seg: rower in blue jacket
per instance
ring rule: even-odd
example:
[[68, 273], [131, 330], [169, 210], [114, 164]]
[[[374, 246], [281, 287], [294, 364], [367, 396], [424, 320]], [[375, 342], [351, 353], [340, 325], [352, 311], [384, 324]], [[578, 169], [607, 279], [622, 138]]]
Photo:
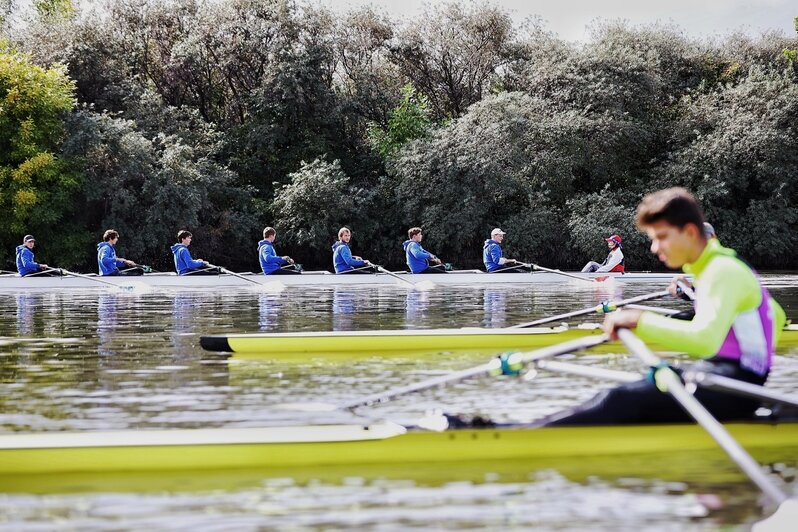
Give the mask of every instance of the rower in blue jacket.
[[263, 239], [258, 244], [258, 249], [259, 259], [262, 270], [265, 275], [276, 275], [297, 274], [302, 273], [295, 267], [284, 267], [287, 266], [295, 266], [294, 260], [288, 256], [278, 256], [273, 244], [276, 237], [276, 230], [272, 227], [266, 227], [263, 231]]
[[353, 256], [349, 247], [349, 243], [351, 239], [351, 232], [348, 228], [344, 227], [338, 231], [338, 240], [332, 245], [333, 257], [333, 262], [335, 273], [340, 274], [345, 273], [349, 274], [376, 273], [376, 269], [369, 261], [365, 260], [358, 256]]
[[403, 244], [406, 256], [406, 261], [409, 268], [412, 273], [446, 273], [445, 269], [441, 263], [440, 259], [423, 248], [420, 243], [423, 237], [422, 230], [420, 227], [414, 227], [408, 230], [408, 239]]
[[485, 241], [483, 247], [483, 261], [488, 273], [522, 273], [531, 271], [529, 267], [514, 259], [510, 259], [504, 258], [502, 253], [501, 244], [506, 233], [499, 228], [494, 228], [491, 233], [491, 238]]
[[34, 274], [37, 276], [57, 276], [61, 275], [60, 271], [50, 268], [48, 265], [35, 262], [35, 257], [32, 250], [35, 245], [35, 238], [31, 235], [25, 235], [23, 239], [23, 244], [16, 247], [16, 264], [17, 270], [21, 277]]
[[[139, 276], [144, 274], [144, 269], [138, 266], [132, 261], [122, 258], [116, 256], [115, 246], [119, 238], [119, 233], [112, 229], [108, 229], [103, 236], [103, 242], [97, 243], [98, 253], [97, 257], [100, 276]], [[120, 270], [121, 267], [128, 267], [124, 270]]]
[[193, 236], [188, 230], [180, 230], [177, 236], [178, 242], [170, 248], [174, 256], [176, 270], [179, 275], [218, 275], [221, 273], [219, 268], [211, 267], [208, 262], [200, 259], [194, 260], [189, 252], [188, 247], [191, 243]]

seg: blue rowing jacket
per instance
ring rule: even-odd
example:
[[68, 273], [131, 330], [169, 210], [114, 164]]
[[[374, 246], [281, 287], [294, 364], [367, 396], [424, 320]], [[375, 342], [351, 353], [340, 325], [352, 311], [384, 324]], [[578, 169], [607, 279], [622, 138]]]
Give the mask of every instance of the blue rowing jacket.
[[179, 243], [171, 246], [171, 250], [174, 256], [174, 260], [177, 273], [180, 275], [184, 275], [189, 272], [203, 267], [205, 266], [203, 262], [198, 260], [193, 260], [187, 246]]
[[265, 239], [258, 242], [258, 251], [260, 264], [263, 272], [267, 275], [279, 269], [283, 265], [287, 264], [287, 261], [278, 256], [272, 242]]
[[354, 259], [348, 245], [342, 241], [337, 241], [332, 245], [333, 255], [333, 262], [335, 273], [340, 273], [348, 271], [361, 266], [366, 266], [365, 261]]
[[484, 242], [483, 249], [483, 262], [488, 272], [491, 272], [501, 267], [502, 251], [500, 244], [492, 239], [489, 239]]
[[99, 273], [101, 276], [105, 276], [113, 274], [119, 271], [119, 268], [126, 265], [125, 263], [117, 259], [115, 249], [110, 243], [104, 241], [97, 244], [98, 252], [97, 258], [99, 267]]
[[35, 262], [35, 258], [33, 253], [26, 245], [20, 245], [16, 247], [16, 266], [20, 275], [23, 276], [39, 271], [39, 264]]
[[409, 268], [412, 273], [420, 273], [429, 268], [428, 260], [437, 258], [433, 254], [423, 249], [420, 243], [413, 240], [406, 240], [403, 244], [406, 256], [406, 261]]

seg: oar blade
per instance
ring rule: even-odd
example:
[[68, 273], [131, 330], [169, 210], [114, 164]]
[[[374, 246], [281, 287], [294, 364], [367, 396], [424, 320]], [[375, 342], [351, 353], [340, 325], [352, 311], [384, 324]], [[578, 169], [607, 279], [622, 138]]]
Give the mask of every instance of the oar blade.
[[287, 410], [291, 411], [312, 413], [321, 412], [330, 412], [338, 410], [339, 406], [334, 404], [319, 402], [296, 402], [292, 403], [283, 403], [275, 406], [276, 409], [281, 410]]

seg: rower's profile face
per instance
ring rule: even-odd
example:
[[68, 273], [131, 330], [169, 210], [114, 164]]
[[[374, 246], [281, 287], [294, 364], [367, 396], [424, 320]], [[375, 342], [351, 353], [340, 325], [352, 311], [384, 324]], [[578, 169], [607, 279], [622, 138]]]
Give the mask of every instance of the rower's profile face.
[[646, 227], [646, 232], [651, 241], [651, 252], [657, 256], [661, 262], [673, 269], [681, 268], [684, 264], [692, 261], [696, 255], [696, 247], [695, 228], [691, 223], [682, 228], [672, 225], [664, 221], [659, 221]]
[[24, 245], [30, 249], [33, 249], [35, 245], [35, 241], [34, 240], [30, 240], [24, 243]]
[[418, 233], [414, 235], [413, 236], [411, 239], [417, 242], [421, 242], [423, 237], [422, 233]]
[[492, 236], [492, 238], [493, 240], [499, 243], [502, 243], [504, 238], [504, 235], [502, 234], [496, 234]]
[[615, 246], [615, 243], [612, 241], [607, 241], [608, 249], [613, 250]]
[[186, 245], [186, 246], [190, 245], [192, 240], [192, 236], [189, 236], [181, 240], [181, 244]]
[[349, 242], [351, 238], [351, 232], [346, 232], [342, 234], [341, 239], [344, 243], [349, 243]]

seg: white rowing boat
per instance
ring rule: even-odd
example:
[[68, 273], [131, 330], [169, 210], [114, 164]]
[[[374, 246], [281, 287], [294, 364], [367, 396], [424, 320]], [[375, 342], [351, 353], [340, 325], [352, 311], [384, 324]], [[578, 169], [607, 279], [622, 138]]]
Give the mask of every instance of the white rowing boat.
[[594, 274], [568, 273], [585, 278], [585, 284], [574, 278], [547, 272], [521, 273], [487, 273], [476, 270], [452, 271], [446, 274], [412, 274], [405, 272], [397, 272], [393, 275], [383, 274], [333, 274], [329, 272], [306, 272], [300, 275], [267, 276], [260, 274], [244, 273], [239, 276], [230, 275], [206, 276], [179, 276], [173, 273], [154, 273], [136, 277], [102, 277], [96, 276], [74, 277], [70, 276], [56, 277], [20, 277], [16, 275], [0, 275], [0, 290], [64, 289], [108, 288], [108, 283], [122, 287], [137, 285], [174, 288], [197, 289], [219, 287], [231, 287], [254, 286], [253, 282], [264, 285], [303, 286], [391, 285], [410, 286], [403, 279], [412, 283], [431, 282], [437, 285], [470, 285], [567, 283], [587, 286], [591, 283], [624, 282], [654, 282], [667, 283], [673, 278], [673, 273], [630, 272], [625, 274], [613, 273]]

